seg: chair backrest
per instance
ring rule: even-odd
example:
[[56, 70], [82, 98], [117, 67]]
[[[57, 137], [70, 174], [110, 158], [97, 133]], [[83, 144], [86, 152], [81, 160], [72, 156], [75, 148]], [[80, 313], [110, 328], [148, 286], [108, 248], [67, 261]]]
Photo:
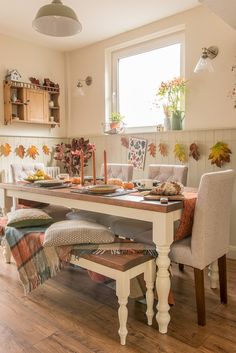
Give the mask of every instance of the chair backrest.
[[58, 166], [51, 166], [49, 167], [45, 167], [45, 171], [51, 178], [56, 179], [57, 177], [60, 173], [60, 167]]
[[[107, 172], [108, 178], [118, 178], [123, 180], [124, 181], [131, 181], [133, 177], [133, 165], [129, 164], [121, 164], [111, 163], [107, 163]], [[101, 169], [101, 176], [104, 176], [104, 164], [102, 164]]]
[[188, 168], [187, 166], [179, 165], [168, 165], [154, 164], [150, 164], [148, 168], [148, 178], [151, 179], [158, 180], [162, 182], [169, 181], [176, 181], [181, 183], [186, 186], [187, 180]]
[[191, 247], [193, 259], [193, 266], [197, 268], [202, 269], [228, 252], [230, 231], [230, 218], [232, 202], [232, 197], [235, 174], [234, 170], [228, 170], [217, 172], [204, 174], [201, 178], [196, 205], [195, 209], [191, 243]]
[[29, 175], [37, 171], [37, 170], [41, 170], [45, 171], [45, 167], [43, 163], [39, 163], [23, 164], [24, 163], [19, 164], [15, 163], [17, 164], [11, 164], [10, 167], [10, 173], [9, 178], [10, 176], [10, 181], [15, 182], [22, 180], [28, 176]]

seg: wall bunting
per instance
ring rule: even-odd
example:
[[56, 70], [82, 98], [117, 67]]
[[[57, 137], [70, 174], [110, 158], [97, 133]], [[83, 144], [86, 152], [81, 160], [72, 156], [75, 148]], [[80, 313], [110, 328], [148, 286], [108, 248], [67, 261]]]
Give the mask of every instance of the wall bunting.
[[5, 145], [1, 145], [1, 155], [5, 156], [6, 157], [10, 155], [8, 154], [10, 154], [12, 150], [11, 151], [11, 146], [7, 143], [3, 144]]
[[185, 146], [181, 144], [175, 144], [174, 151], [175, 158], [179, 160], [179, 161], [183, 163], [187, 161], [187, 156]]
[[146, 154], [147, 145], [147, 141], [146, 139], [142, 139], [130, 137], [129, 140], [129, 146], [128, 161], [137, 169], [144, 169], [145, 160]]
[[129, 146], [129, 141], [127, 137], [122, 136], [121, 139], [121, 145], [125, 147], [126, 148], [130, 147]]
[[150, 143], [148, 146], [148, 151], [150, 155], [151, 156], [155, 158], [156, 154], [156, 144], [154, 143]]
[[220, 168], [226, 163], [229, 163], [230, 161], [230, 154], [232, 154], [232, 152], [229, 148], [227, 143], [222, 142], [218, 142], [210, 148], [211, 153], [209, 155], [208, 159], [211, 160], [211, 164], [214, 164]]
[[199, 147], [196, 143], [192, 143], [189, 148], [189, 156], [191, 157], [197, 161], [201, 158], [200, 157]]
[[38, 150], [36, 146], [33, 145], [31, 146], [27, 149], [26, 156], [27, 156], [35, 160], [37, 155], [39, 155], [39, 154]]
[[22, 145], [18, 145], [20, 146], [16, 147], [15, 151], [16, 155], [22, 159], [25, 157], [26, 151], [25, 147]]
[[161, 156], [166, 157], [168, 154], [168, 148], [166, 144], [164, 143], [159, 143], [158, 148], [161, 155]]
[[51, 151], [50, 150], [50, 149], [47, 145], [43, 145], [42, 149], [44, 154], [47, 155], [49, 155]]

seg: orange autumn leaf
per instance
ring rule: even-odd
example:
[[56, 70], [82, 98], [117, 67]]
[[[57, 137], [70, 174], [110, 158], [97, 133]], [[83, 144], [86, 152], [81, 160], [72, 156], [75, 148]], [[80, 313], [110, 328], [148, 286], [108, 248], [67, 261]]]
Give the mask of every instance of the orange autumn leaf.
[[20, 146], [16, 147], [15, 151], [16, 155], [22, 159], [24, 158], [26, 151], [25, 147], [22, 145], [18, 145]]
[[197, 144], [196, 143], [192, 143], [189, 148], [189, 156], [196, 160], [197, 161], [199, 160], [200, 156], [199, 148]]
[[158, 146], [160, 154], [164, 157], [166, 157], [168, 154], [168, 149], [166, 144], [162, 143], [161, 142]]
[[45, 155], [49, 155], [50, 153], [50, 149], [47, 145], [43, 145], [42, 149]]
[[150, 155], [150, 156], [155, 157], [156, 155], [156, 144], [154, 143], [150, 143], [148, 146], [148, 151]]
[[11, 152], [11, 146], [7, 143], [5, 143], [5, 144], [1, 146], [1, 155], [4, 155], [6, 158]]
[[38, 150], [36, 146], [33, 145], [27, 149], [27, 151], [26, 155], [31, 158], [35, 160], [37, 155], [39, 155], [39, 154]]

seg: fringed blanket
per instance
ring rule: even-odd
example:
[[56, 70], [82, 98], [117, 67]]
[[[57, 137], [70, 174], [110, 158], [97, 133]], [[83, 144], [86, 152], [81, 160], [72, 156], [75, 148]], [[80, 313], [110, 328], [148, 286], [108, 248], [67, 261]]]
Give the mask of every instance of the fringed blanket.
[[61, 270], [63, 262], [68, 260], [70, 256], [71, 246], [64, 246], [56, 248], [52, 247], [43, 248], [44, 232], [46, 228], [40, 227], [41, 228], [34, 227], [33, 231], [32, 233], [32, 228], [26, 228], [18, 229], [10, 227], [7, 227], [5, 233], [7, 241], [11, 249], [12, 254], [16, 263], [20, 279], [24, 287], [25, 293], [28, 293], [50, 278], [54, 276]]

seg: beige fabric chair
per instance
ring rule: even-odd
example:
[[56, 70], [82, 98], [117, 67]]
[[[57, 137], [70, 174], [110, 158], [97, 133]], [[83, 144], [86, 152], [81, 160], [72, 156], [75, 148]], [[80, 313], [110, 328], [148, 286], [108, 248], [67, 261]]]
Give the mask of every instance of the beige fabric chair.
[[168, 165], [154, 164], [150, 164], [148, 168], [148, 178], [151, 179], [157, 180], [162, 182], [169, 181], [176, 181], [182, 183], [185, 187], [187, 183], [188, 166], [178, 165]]
[[[49, 172], [50, 176], [53, 175], [53, 176], [57, 175], [59, 171], [59, 167], [45, 167], [43, 163], [33, 163], [29, 164], [21, 163], [22, 164], [17, 163], [15, 164], [11, 164], [10, 166], [9, 181], [14, 182], [21, 181], [19, 180], [24, 180], [26, 177], [40, 169], [46, 172]], [[71, 210], [69, 208], [61, 206], [49, 205], [45, 205], [45, 206], [41, 208], [52, 217], [54, 221], [58, 221], [63, 220], [66, 218], [66, 214]], [[17, 198], [13, 198], [13, 209], [16, 209], [18, 206], [18, 202]]]
[[[123, 181], [131, 181], [133, 177], [133, 165], [129, 164], [121, 164], [111, 163], [107, 163], [107, 172], [108, 178], [118, 178], [122, 180]], [[102, 164], [101, 167], [101, 175], [103, 178], [104, 174], [104, 164]]]
[[219, 269], [220, 293], [222, 303], [227, 303], [226, 263], [226, 254], [229, 248], [230, 220], [232, 196], [235, 174], [233, 170], [216, 172], [204, 174], [201, 179], [198, 194], [195, 210], [193, 227], [192, 232], [192, 236], [184, 239], [172, 244], [170, 254], [172, 261], [193, 267], [194, 269], [197, 310], [198, 312], [198, 324], [204, 326], [206, 322], [205, 315], [204, 282], [204, 268], [213, 262], [218, 261]]

